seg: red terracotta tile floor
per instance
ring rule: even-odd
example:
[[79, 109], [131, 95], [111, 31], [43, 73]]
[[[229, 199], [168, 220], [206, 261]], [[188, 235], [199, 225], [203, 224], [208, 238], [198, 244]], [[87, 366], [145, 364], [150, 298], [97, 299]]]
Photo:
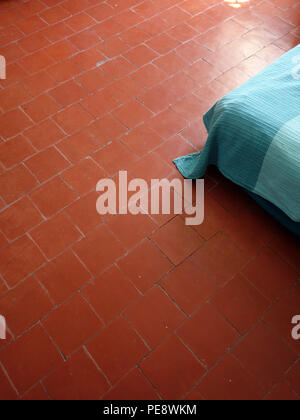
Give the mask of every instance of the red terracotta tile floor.
[[206, 143], [202, 116], [219, 98], [245, 81], [300, 42], [300, 0], [2, 0], [0, 4], [0, 52], [7, 60], [7, 80], [0, 80], [0, 310], [7, 320], [7, 339], [0, 341], [0, 399], [300, 399], [300, 341], [291, 339], [292, 317], [300, 314], [300, 243], [262, 211], [246, 195], [211, 168], [206, 176], [206, 215], [204, 224], [194, 228], [185, 226], [183, 217], [174, 215], [101, 216], [96, 213], [96, 182], [125, 168], [132, 176], [146, 179], [178, 175], [172, 163], [174, 157], [198, 150]]

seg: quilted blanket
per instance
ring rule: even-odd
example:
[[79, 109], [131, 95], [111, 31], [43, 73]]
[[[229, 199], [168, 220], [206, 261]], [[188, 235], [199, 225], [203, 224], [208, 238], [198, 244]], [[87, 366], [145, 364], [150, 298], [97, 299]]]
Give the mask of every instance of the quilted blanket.
[[203, 117], [208, 133], [208, 138], [205, 148], [199, 152], [179, 158], [174, 161], [177, 167], [184, 177], [192, 179], [202, 178], [209, 164], [216, 165], [227, 178], [251, 192], [273, 204], [287, 215], [295, 222], [300, 222], [300, 44], [252, 79], [217, 102], [213, 108]]

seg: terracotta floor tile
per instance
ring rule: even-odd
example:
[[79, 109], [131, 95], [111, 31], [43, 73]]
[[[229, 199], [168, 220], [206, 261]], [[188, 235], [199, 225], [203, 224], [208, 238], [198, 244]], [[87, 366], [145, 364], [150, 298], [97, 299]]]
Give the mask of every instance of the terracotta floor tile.
[[[21, 48], [16, 44], [18, 43], [15, 43], [11, 44], [6, 45], [8, 46], [2, 47], [2, 54], [6, 57], [7, 63], [10, 63], [22, 58], [25, 55]], [[12, 21], [14, 21], [15, 17], [12, 17]], [[2, 16], [3, 17], [4, 17], [3, 13]]]
[[[5, 349], [1, 353], [0, 359], [7, 371], [9, 375], [19, 392], [23, 393], [27, 390], [59, 364], [62, 359], [58, 351], [46, 333], [40, 325], [37, 325], [15, 341]], [[45, 358], [32, 357], [32, 354], [43, 354]]]
[[[125, 28], [134, 26], [141, 22], [143, 20], [138, 14], [131, 10], [124, 10], [122, 13], [118, 14], [114, 17], [114, 21], [116, 22]], [[128, 8], [130, 1], [129, 3], [128, 1], [126, 6], [126, 1], [122, 9], [126, 9]], [[136, 0], [132, 1], [132, 5], [133, 5], [137, 2], [134, 1]], [[119, 7], [118, 11], [121, 11]], [[115, 7], [114, 5], [115, 9], [116, 11], [116, 5]]]
[[204, 46], [212, 51], [215, 51], [237, 38], [246, 32], [245, 27], [238, 23], [234, 20], [228, 20], [213, 28], [205, 33], [200, 35], [196, 40], [200, 44]]
[[37, 181], [29, 171], [21, 164], [6, 172], [0, 175], [0, 194], [3, 200], [8, 204], [13, 202], [20, 198], [31, 190], [38, 185]]
[[166, 89], [170, 91], [175, 95], [176, 95], [178, 99], [182, 98], [188, 94], [198, 89], [199, 87], [197, 83], [183, 72], [180, 72], [163, 83], [163, 85]]
[[139, 99], [144, 105], [152, 111], [156, 113], [165, 109], [176, 102], [176, 96], [160, 85], [158, 85], [151, 89], [150, 89], [144, 94]]
[[78, 50], [85, 50], [89, 48], [90, 47], [97, 45], [101, 40], [98, 36], [93, 30], [87, 29], [88, 30], [81, 31], [81, 32], [70, 37], [69, 40], [76, 46]]
[[70, 164], [56, 148], [52, 147], [40, 152], [26, 161], [26, 165], [30, 170], [38, 179], [41, 182], [43, 182], [66, 169]]
[[298, 272], [291, 267], [280, 258], [278, 258], [277, 254], [268, 248], [264, 248], [242, 271], [245, 276], [265, 297], [271, 301], [275, 301], [284, 294], [284, 292], [288, 290], [297, 279], [299, 275]]
[[88, 133], [88, 132], [84, 130], [72, 135], [65, 138], [60, 142], [57, 145], [58, 150], [69, 160], [74, 163], [86, 157], [96, 150], [98, 147], [97, 143], [94, 140]]
[[34, 16], [28, 17], [25, 19], [17, 23], [18, 28], [25, 34], [27, 35], [34, 32], [38, 31], [44, 28], [46, 26], [45, 22], [38, 16], [36, 15]]
[[8, 64], [7, 63], [6, 72], [9, 72], [11, 78], [7, 79], [1, 79], [0, 84], [2, 88], [8, 87], [18, 82], [22, 81], [29, 76], [28, 72], [17, 63], [11, 63], [13, 64]]
[[142, 86], [147, 89], [149, 89], [162, 82], [166, 77], [164, 73], [157, 68], [152, 64], [148, 64], [137, 71], [130, 76], [134, 81], [138, 83]]
[[161, 6], [154, 4], [156, 3], [149, 1], [151, 2], [145, 2], [141, 4], [134, 7], [134, 11], [138, 14], [145, 18], [147, 18], [151, 17], [155, 15], [161, 10]]
[[229, 212], [226, 211], [223, 207], [219, 205], [217, 201], [212, 198], [209, 194], [206, 194], [205, 199], [205, 217], [204, 222], [200, 225], [193, 227], [204, 239], [208, 240], [213, 237], [216, 233], [220, 232], [232, 217]]
[[124, 55], [128, 60], [137, 66], [140, 67], [154, 60], [154, 59], [159, 56], [152, 50], [146, 46], [144, 45], [140, 45], [130, 50], [125, 54]]
[[87, 110], [89, 114], [86, 115], [91, 115], [95, 118], [102, 117], [106, 114], [110, 112], [114, 109], [120, 104], [118, 98], [112, 96], [108, 89], [103, 90], [98, 92], [90, 96], [82, 101], [83, 108]]
[[1, 249], [7, 246], [8, 245], [8, 241], [1, 232], [0, 239], [0, 249]]
[[108, 94], [112, 95], [119, 103], [125, 103], [132, 100], [137, 97], [144, 92], [144, 88], [134, 81], [129, 75], [124, 78], [114, 82], [110, 85], [107, 89]]
[[185, 23], [180, 23], [170, 30], [168, 33], [170, 36], [181, 42], [184, 42], [189, 40], [198, 34], [197, 33], [193, 28], [192, 28]]
[[38, 211], [27, 198], [24, 198], [19, 201], [13, 204], [0, 213], [0, 228], [9, 240], [13, 240], [22, 235], [39, 223], [43, 220], [39, 212]]
[[78, 48], [77, 48], [68, 40], [62, 40], [57, 43], [53, 44], [47, 48], [45, 50], [46, 54], [50, 57], [55, 61], [58, 62], [66, 59], [78, 52]]
[[258, 26], [262, 23], [262, 19], [255, 14], [254, 14], [252, 10], [248, 11], [246, 11], [236, 16], [234, 19], [236, 21], [240, 24], [246, 28], [250, 30], [252, 28]]
[[[139, 46], [139, 44], [143, 43], [149, 39], [150, 35], [146, 32], [138, 27], [133, 27], [121, 33], [119, 36], [126, 43], [128, 47], [135, 47]], [[145, 46], [149, 51], [152, 51], [151, 55], [153, 54], [157, 57], [157, 53]], [[129, 57], [126, 54], [126, 59], [127, 58], [131, 61]], [[144, 47], [142, 51], [145, 51]], [[141, 52], [140, 48], [136, 51], [140, 50]], [[132, 63], [134, 63], [133, 60]]]
[[62, 106], [65, 107], [72, 104], [77, 102], [81, 99], [87, 96], [87, 93], [85, 89], [84, 89], [73, 81], [69, 81], [50, 91], [50, 95], [54, 98], [55, 101]]
[[103, 3], [105, 4], [100, 4], [88, 10], [88, 15], [89, 15], [97, 21], [99, 21], [99, 22], [106, 19], [107, 18], [111, 17], [114, 13], [114, 12], [113, 8], [109, 6], [110, 5]]
[[54, 59], [47, 54], [42, 50], [39, 50], [30, 55], [28, 55], [24, 58], [22, 59], [20, 63], [25, 70], [31, 75], [32, 75], [43, 70], [52, 65], [56, 63], [55, 62]]
[[247, 262], [247, 258], [243, 254], [223, 233], [219, 233], [207, 242], [195, 253], [193, 257], [196, 263], [201, 267], [220, 284], [224, 284], [239, 272], [243, 266]]
[[201, 100], [197, 98], [194, 94], [189, 94], [189, 95], [174, 104], [173, 104], [171, 108], [178, 114], [188, 121], [193, 121], [198, 120], [199, 116], [199, 111], [203, 106]]
[[161, 137], [147, 126], [147, 124], [143, 124], [125, 134], [121, 139], [122, 143], [126, 144], [126, 146], [136, 154], [140, 156], [144, 155], [148, 152], [152, 150], [157, 146], [163, 141]]
[[69, 11], [71, 13], [75, 14], [84, 10], [88, 8], [89, 8], [90, 4], [87, 0], [79, 0], [71, 1], [73, 0], [69, 0], [65, 2], [63, 7]]
[[190, 20], [187, 23], [200, 33], [206, 32], [208, 30], [215, 26], [215, 24], [214, 20], [213, 20], [204, 14], [202, 13], [194, 17]]
[[[81, 72], [81, 70], [79, 66], [75, 61], [75, 58], [73, 61], [69, 59], [66, 60], [53, 65], [49, 68], [48, 67], [48, 72], [52, 77], [54, 79], [58, 82], [63, 82], [77, 75]], [[78, 59], [78, 55], [76, 55], [77, 60], [76, 61], [80, 61]]]
[[[247, 369], [252, 374], [258, 379], [266, 392], [279, 381], [282, 375], [295, 361], [297, 357], [295, 352], [284, 343], [277, 334], [271, 331], [269, 327], [262, 323], [259, 323], [233, 350], [234, 354]], [[271, 353], [273, 357], [269, 357]]]
[[18, 40], [22, 38], [22, 32], [14, 25], [10, 25], [8, 30], [2, 35], [1, 40], [1, 45], [5, 45]]
[[115, 36], [103, 41], [103, 43], [98, 46], [99, 50], [106, 56], [110, 58], [113, 58], [123, 53], [129, 49], [129, 45], [122, 41], [119, 37]]
[[152, 352], [140, 365], [143, 372], [163, 397], [168, 400], [174, 399], [178, 399], [187, 393], [195, 383], [204, 373], [204, 369], [199, 362], [187, 348], [176, 336], [173, 335]]
[[177, 54], [175, 52], [171, 52], [166, 55], [162, 56], [155, 60], [154, 61], [155, 66], [157, 66], [157, 67], [165, 72], [170, 75], [174, 74], [180, 71], [189, 64], [184, 60]]
[[78, 348], [90, 337], [102, 328], [103, 324], [95, 314], [87, 303], [80, 294], [77, 293], [48, 315], [42, 322], [43, 325], [65, 356], [69, 356], [74, 351]]
[[87, 348], [89, 352], [102, 370], [113, 385], [119, 380], [143, 358], [148, 353], [148, 349], [126, 320], [122, 318], [119, 318], [108, 326], [97, 335], [93, 340], [88, 343]]
[[292, 338], [291, 331], [294, 326], [292, 322], [293, 317], [299, 315], [299, 301], [300, 289], [298, 285], [290, 289], [271, 309], [264, 317], [265, 322], [273, 328], [290, 346], [292, 348], [299, 354], [300, 350], [300, 342]]
[[29, 275], [43, 264], [45, 260], [38, 248], [26, 235], [1, 250], [0, 253], [0, 269], [1, 273], [8, 285], [12, 287], [25, 277]]
[[283, 232], [279, 235], [271, 242], [270, 247], [278, 254], [287, 262], [296, 269], [299, 274], [300, 270], [300, 264], [299, 257], [300, 245], [295, 236], [286, 231], [281, 231]]
[[39, 384], [36, 386], [26, 393], [25, 393], [21, 399], [21, 400], [28, 401], [44, 401], [49, 400], [49, 397], [44, 389], [41, 384]]
[[282, 381], [277, 385], [265, 399], [268, 401], [299, 401], [300, 399], [300, 398], [290, 386], [286, 381]]
[[61, 139], [65, 135], [62, 131], [50, 118], [39, 123], [25, 131], [24, 135], [29, 139], [33, 146], [39, 150], [42, 150], [52, 145]]
[[90, 123], [93, 119], [90, 114], [83, 109], [80, 104], [76, 104], [62, 111], [55, 116], [54, 119], [61, 128], [68, 134], [75, 132], [81, 129]]
[[155, 231], [157, 227], [155, 223], [147, 214], [142, 214], [134, 215], [129, 213], [125, 215], [121, 214], [115, 215], [109, 220], [107, 224], [109, 228], [114, 234], [123, 244], [128, 250], [129, 250]]
[[121, 33], [123, 28], [121, 28], [123, 27], [115, 22], [114, 22], [113, 18], [111, 18], [94, 26], [93, 28], [96, 32], [100, 38], [105, 39], [103, 40], [110, 38], [110, 37]]
[[6, 142], [2, 142], [0, 145], [0, 160], [7, 169], [15, 165], [21, 163], [25, 159], [35, 153], [34, 149], [30, 144], [23, 136], [20, 135]]
[[257, 211], [247, 212], [243, 213], [243, 215], [235, 219], [231, 219], [225, 226], [224, 231], [229, 238], [244, 252], [248, 255], [255, 255], [261, 248], [269, 243], [275, 236], [277, 232], [277, 225], [268, 215], [258, 208]]
[[97, 184], [101, 179], [105, 178], [105, 173], [91, 158], [87, 158], [82, 160], [70, 168], [65, 171], [62, 175], [62, 177], [66, 183], [70, 186], [80, 194], [83, 194], [95, 189]]
[[237, 66], [227, 71], [226, 71], [220, 76], [216, 79], [216, 81], [224, 85], [229, 89], [232, 90], [237, 88], [244, 83], [249, 79], [248, 72], [240, 68], [243, 64], [244, 64], [245, 60]]
[[39, 33], [32, 34], [21, 40], [18, 43], [21, 48], [28, 53], [32, 53], [46, 47], [50, 44], [49, 40], [39, 32]]
[[291, 369], [289, 371], [286, 376], [286, 378], [288, 382], [297, 393], [299, 396], [300, 392], [300, 378], [299, 374], [300, 370], [300, 365], [299, 361], [294, 365], [293, 365]]
[[138, 157], [119, 141], [114, 141], [106, 146], [94, 154], [93, 157], [98, 164], [110, 175], [112, 175], [121, 170], [126, 170]]
[[205, 272], [189, 258], [177, 267], [160, 282], [162, 286], [175, 301], [187, 314], [191, 314], [193, 312], [205, 301], [212, 296], [217, 290], [217, 286], [211, 278], [207, 276]]
[[166, 139], [178, 133], [186, 127], [187, 123], [182, 117], [170, 109], [168, 109], [159, 114], [150, 121], [150, 127], [154, 129], [159, 135]]
[[[49, 26], [45, 29], [42, 32], [44, 36], [48, 39], [53, 42], [56, 42], [61, 40], [73, 34], [73, 30], [63, 22], [59, 22], [59, 23]], [[69, 24], [70, 20], [67, 20], [68, 24]]]
[[85, 51], [80, 52], [71, 57], [70, 61], [77, 67], [82, 70], [77, 72], [76, 74], [80, 73], [80, 72], [89, 70], [93, 68], [106, 60], [105, 56], [101, 53], [97, 47], [92, 47]]
[[83, 284], [87, 283], [91, 276], [75, 255], [69, 250], [64, 253], [37, 271], [36, 276], [38, 279], [48, 291], [52, 299], [58, 304], [66, 299], [77, 290], [82, 287]]
[[162, 253], [161, 253], [148, 239], [141, 244], [137, 246], [134, 250], [118, 261], [118, 265], [125, 274], [135, 285], [138, 289], [144, 292], [154, 285], [154, 283], [158, 282], [167, 272], [171, 270], [172, 265]]
[[36, 122], [39, 122], [52, 115], [58, 112], [61, 108], [59, 104], [55, 101], [47, 94], [43, 94], [37, 98], [30, 102], [29, 102], [22, 106], [23, 109], [30, 118]]
[[190, 64], [194, 63], [199, 60], [201, 59], [205, 59], [210, 53], [208, 49], [204, 47], [200, 44], [193, 40], [191, 40], [178, 47], [176, 51], [179, 55], [180, 56]]
[[57, 400], [95, 400], [105, 393], [109, 387], [108, 383], [103, 375], [86, 352], [81, 349], [69, 358], [67, 362], [61, 364], [59, 368], [54, 371], [50, 376], [45, 379], [43, 383], [52, 399]]
[[53, 305], [45, 292], [36, 280], [32, 277], [27, 279], [16, 287], [1, 297], [0, 301], [1, 309], [5, 315], [8, 326], [15, 336], [17, 336], [33, 325], [53, 309]]
[[31, 99], [31, 97], [27, 92], [23, 86], [20, 83], [15, 85], [7, 87], [7, 88], [2, 90], [0, 93], [1, 108], [5, 111], [7, 111], [16, 107]]
[[67, 10], [59, 6], [54, 6], [56, 7], [52, 7], [41, 13], [41, 17], [49, 24], [53, 24], [59, 21], [66, 19], [70, 14]]
[[81, 237], [80, 233], [64, 214], [61, 213], [46, 221], [32, 231], [31, 235], [33, 239], [38, 245], [49, 259], [54, 257], [61, 252], [66, 248], [75, 242]]
[[[204, 366], [208, 368], [213, 366], [221, 356], [223, 356], [233, 345], [240, 337], [236, 330], [228, 323], [210, 303], [205, 303], [198, 311], [179, 328], [178, 334], [197, 356]], [[196, 330], [198, 334], [194, 334]]]
[[74, 250], [81, 260], [94, 275], [98, 275], [113, 263], [115, 259], [121, 257], [125, 253], [125, 249], [121, 243], [115, 239], [115, 238], [111, 233], [106, 226], [100, 226], [84, 239], [74, 246]]
[[112, 79], [109, 75], [104, 72], [101, 68], [97, 68], [88, 71], [80, 75], [76, 78], [76, 81], [80, 83], [84, 88], [91, 92], [94, 92], [100, 89], [105, 87]]
[[230, 354], [228, 354], [210, 371], [206, 377], [201, 380], [197, 388], [197, 389], [204, 398], [208, 400], [228, 400], [226, 401], [235, 400], [259, 400], [263, 397], [263, 392], [255, 378], [251, 376], [238, 360]]
[[231, 213], [234, 217], [242, 215], [243, 212], [248, 211], [252, 209], [257, 207], [254, 201], [240, 188], [231, 182], [221, 178], [217, 186], [212, 191], [210, 195], [224, 207], [227, 211]]
[[152, 114], [149, 110], [137, 101], [133, 101], [121, 107], [114, 111], [113, 115], [119, 119], [123, 124], [129, 128], [132, 128], [141, 123], [151, 118]]
[[148, 46], [152, 49], [160, 54], [165, 54], [177, 47], [179, 43], [178, 41], [166, 34], [161, 34], [163, 35], [157, 35], [159, 36], [153, 38], [149, 41], [147, 43]]
[[242, 62], [238, 67], [241, 70], [246, 72], [249, 76], [253, 77], [261, 71], [267, 66], [266, 62], [258, 57], [254, 56], [252, 56]]
[[202, 120], [198, 120], [189, 125], [188, 127], [181, 132], [181, 135], [195, 146], [198, 150], [203, 148], [206, 142], [207, 138], [207, 133]]
[[32, 125], [31, 121], [27, 116], [20, 108], [13, 110], [1, 115], [0, 118], [0, 135], [5, 139], [12, 137], [20, 133]]
[[149, 345], [152, 349], [159, 345], [165, 338], [173, 332], [175, 328], [187, 318], [174, 304], [160, 287], [154, 287], [135, 303], [128, 308], [125, 313], [125, 316]]
[[120, 57], [115, 59], [108, 61], [101, 66], [102, 69], [109, 75], [114, 79], [119, 79], [126, 76], [131, 73], [136, 69], [136, 66], [135, 66], [123, 57]]
[[185, 69], [186, 74], [188, 75], [199, 84], [204, 85], [217, 78], [221, 73], [212, 65], [203, 60], [199, 60], [199, 61], [189, 67]]
[[154, 235], [152, 235], [151, 239], [172, 262], [177, 265], [203, 245], [203, 240], [195, 233], [191, 227], [185, 225], [185, 223], [182, 218], [177, 217], [158, 230]]
[[138, 292], [131, 282], [124, 275], [119, 269], [113, 266], [94, 281], [90, 283], [82, 289], [82, 292], [99, 315], [102, 320], [106, 323], [117, 317], [120, 313], [124, 311], [126, 307], [134, 301], [140, 296]]
[[252, 327], [265, 312], [271, 303], [264, 297], [246, 280], [239, 274], [213, 297], [211, 301], [217, 308], [220, 313], [242, 334], [247, 333], [245, 332]]
[[181, 137], [179, 135], [175, 135], [177, 136], [172, 137], [159, 146], [156, 150], [156, 151], [167, 163], [171, 165], [174, 159], [180, 156], [186, 155], [190, 153], [193, 153], [197, 150], [187, 142]]
[[157, 394], [149, 382], [141, 372], [136, 368], [135, 368], [113, 388], [109, 392], [104, 395], [103, 399], [111, 401], [114, 400], [130, 400], [132, 399], [140, 401], [141, 400], [155, 400], [159, 399]]
[[153, 179], [159, 179], [166, 178], [174, 171], [173, 167], [169, 165], [161, 158], [157, 152], [151, 152], [146, 155], [142, 158], [132, 164], [129, 169], [129, 175], [135, 178], [141, 178], [147, 181], [148, 185], [150, 186]]
[[82, 197], [74, 202], [69, 206], [65, 210], [75, 225], [85, 234], [86, 234], [94, 228], [102, 223], [105, 218], [98, 213], [96, 209], [96, 204], [98, 197], [97, 191], [93, 191]]
[[38, 96], [52, 88], [55, 87], [56, 83], [55, 82], [49, 75], [46, 71], [42, 71], [28, 78], [27, 78], [23, 81], [23, 85], [32, 97]]
[[58, 177], [57, 177], [43, 185], [30, 194], [30, 197], [38, 208], [46, 217], [50, 217], [69, 204], [77, 198], [77, 194], [73, 191]]

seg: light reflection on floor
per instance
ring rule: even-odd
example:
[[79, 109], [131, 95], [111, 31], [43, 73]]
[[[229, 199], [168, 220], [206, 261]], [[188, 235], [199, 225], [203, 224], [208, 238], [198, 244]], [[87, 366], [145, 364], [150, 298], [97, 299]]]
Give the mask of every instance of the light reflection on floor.
[[244, 3], [249, 3], [250, 0], [224, 0], [225, 3], [230, 6], [234, 8], [239, 8], [246, 4]]

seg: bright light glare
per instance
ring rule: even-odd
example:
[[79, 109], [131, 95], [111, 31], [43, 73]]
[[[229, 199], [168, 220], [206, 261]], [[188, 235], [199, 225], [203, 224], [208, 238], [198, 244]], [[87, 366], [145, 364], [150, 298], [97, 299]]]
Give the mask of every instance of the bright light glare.
[[230, 6], [234, 8], [239, 8], [243, 6], [241, 5], [247, 3], [251, 0], [224, 0], [224, 2], [228, 4]]

